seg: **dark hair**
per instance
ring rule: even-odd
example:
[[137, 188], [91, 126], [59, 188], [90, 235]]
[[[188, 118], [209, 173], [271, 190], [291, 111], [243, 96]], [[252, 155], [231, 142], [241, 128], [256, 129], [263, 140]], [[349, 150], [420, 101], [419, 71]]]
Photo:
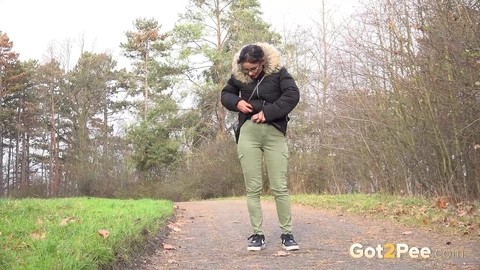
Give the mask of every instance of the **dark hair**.
[[248, 45], [243, 48], [240, 53], [237, 63], [240, 64], [247, 62], [250, 63], [257, 63], [263, 60], [264, 57], [264, 53], [261, 47], [257, 45]]

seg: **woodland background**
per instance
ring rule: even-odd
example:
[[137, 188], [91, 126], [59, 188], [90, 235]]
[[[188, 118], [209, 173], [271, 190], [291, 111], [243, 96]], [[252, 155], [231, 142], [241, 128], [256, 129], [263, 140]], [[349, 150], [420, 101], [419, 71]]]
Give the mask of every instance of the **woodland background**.
[[201, 199], [244, 194], [244, 187], [232, 130], [236, 114], [225, 110], [219, 102], [220, 92], [230, 74], [232, 55], [245, 44], [260, 41], [271, 42], [283, 52], [285, 65], [296, 80], [301, 92], [301, 101], [290, 117], [288, 136], [290, 149], [289, 179], [292, 193], [384, 193], [421, 196], [449, 196], [461, 199], [474, 199], [480, 196], [480, 2], [470, 0], [364, 0], [353, 15], [344, 21], [333, 20], [336, 15], [323, 6], [311, 27], [277, 33], [261, 16], [259, 0], [192, 0], [173, 29], [162, 29], [159, 20], [139, 17], [126, 32], [125, 39], [119, 46], [130, 64], [129, 68], [117, 68], [117, 61], [110, 54], [84, 51], [74, 65], [69, 64], [73, 44], [63, 44], [62, 49], [51, 49], [49, 61], [20, 61], [12, 39], [0, 29], [0, 159], [0, 197], [50, 197], [91, 196], [125, 198], [153, 197], [178, 200]]

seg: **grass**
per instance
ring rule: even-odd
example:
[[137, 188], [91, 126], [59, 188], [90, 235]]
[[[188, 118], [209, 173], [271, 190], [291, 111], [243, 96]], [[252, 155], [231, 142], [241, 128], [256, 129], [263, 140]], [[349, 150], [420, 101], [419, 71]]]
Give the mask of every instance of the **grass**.
[[146, 242], [145, 238], [165, 225], [166, 221], [173, 213], [173, 203], [169, 201], [142, 199], [138, 200], [120, 200], [93, 198], [69, 198], [65, 199], [24, 199], [16, 200], [0, 199], [0, 269], [95, 269], [115, 263], [119, 258], [127, 262], [134, 246]]
[[371, 217], [392, 219], [409, 226], [420, 227], [429, 230], [433, 230], [452, 235], [462, 235], [470, 237], [480, 237], [480, 204], [478, 201], [474, 202], [460, 202], [456, 203], [445, 198], [430, 199], [421, 197], [401, 196], [397, 196], [381, 194], [344, 194], [342, 195], [293, 195], [291, 198], [292, 202], [310, 206], [338, 211], [348, 213], [367, 215]]

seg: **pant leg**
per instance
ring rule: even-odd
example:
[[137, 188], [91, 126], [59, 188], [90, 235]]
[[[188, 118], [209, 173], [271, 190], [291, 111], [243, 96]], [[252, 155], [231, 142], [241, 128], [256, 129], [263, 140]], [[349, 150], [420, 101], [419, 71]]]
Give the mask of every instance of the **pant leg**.
[[288, 187], [287, 170], [289, 153], [286, 138], [283, 134], [272, 126], [268, 125], [263, 149], [264, 149], [265, 160], [267, 167], [268, 177], [270, 185], [270, 188], [275, 199], [277, 214], [280, 226], [284, 234], [285, 233], [291, 233], [292, 229], [292, 220], [290, 199]]
[[260, 198], [262, 191], [262, 168], [263, 160], [262, 141], [261, 130], [263, 125], [257, 124], [249, 120], [243, 124], [240, 131], [240, 135], [237, 147], [237, 152], [241, 165], [245, 183], [247, 199], [247, 204], [252, 228], [255, 234], [264, 234], [262, 226], [263, 220], [263, 216]]

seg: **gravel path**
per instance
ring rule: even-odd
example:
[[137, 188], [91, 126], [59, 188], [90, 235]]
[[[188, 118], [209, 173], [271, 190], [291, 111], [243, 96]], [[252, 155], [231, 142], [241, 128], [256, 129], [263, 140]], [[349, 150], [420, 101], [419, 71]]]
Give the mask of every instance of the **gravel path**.
[[[414, 228], [405, 227], [392, 221], [376, 220], [356, 215], [345, 215], [298, 205], [292, 205], [295, 238], [301, 247], [299, 251], [284, 252], [281, 246], [280, 235], [274, 203], [267, 201], [262, 202], [264, 214], [264, 229], [266, 237], [266, 249], [258, 252], [247, 251], [247, 238], [251, 233], [245, 200], [225, 200], [221, 201], [208, 201], [176, 203], [176, 219], [169, 225], [170, 231], [156, 251], [143, 259], [143, 265], [139, 268], [144, 270], [175, 269], [311, 269], [480, 269], [480, 239], [477, 235], [473, 238], [447, 236]], [[387, 243], [406, 244], [410, 248], [429, 249], [431, 253], [430, 258], [411, 258], [407, 253], [398, 258], [387, 259], [375, 257], [379, 253], [374, 249]], [[353, 243], [360, 243], [374, 258], [353, 258], [349, 252]], [[384, 254], [393, 247], [386, 245]]]

